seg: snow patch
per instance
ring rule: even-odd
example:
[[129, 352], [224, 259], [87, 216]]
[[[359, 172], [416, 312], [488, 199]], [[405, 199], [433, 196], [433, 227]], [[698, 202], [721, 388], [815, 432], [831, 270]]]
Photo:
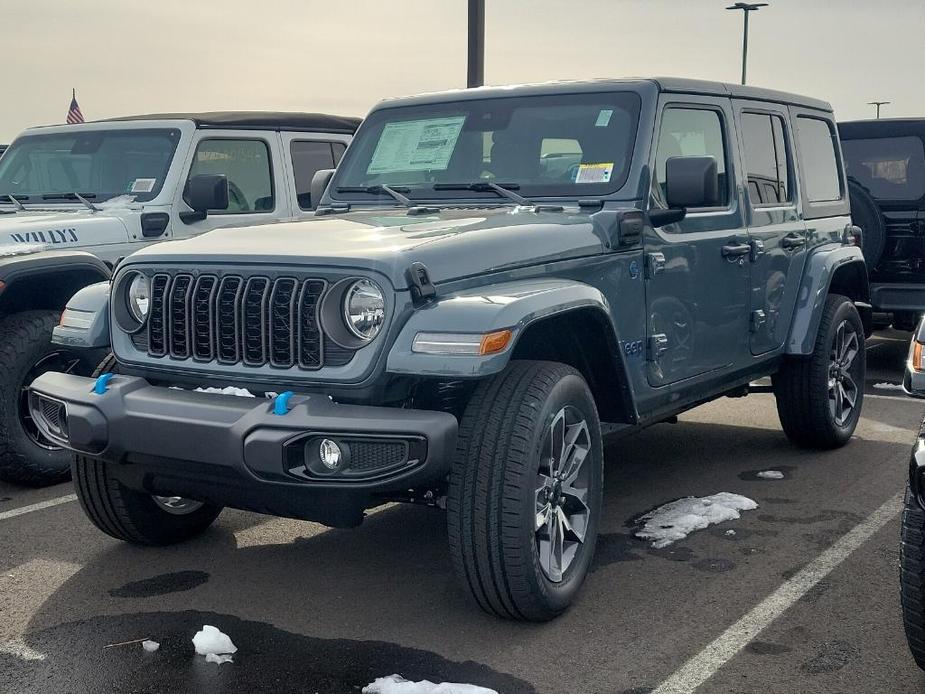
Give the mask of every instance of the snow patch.
[[219, 665], [225, 663], [229, 662], [233, 663], [233, 658], [231, 655], [208, 653], [205, 657], [206, 662], [214, 663]]
[[499, 694], [494, 690], [470, 684], [451, 683], [447, 682], [436, 684], [427, 680], [412, 682], [407, 680], [396, 674], [379, 678], [362, 689], [362, 694]]
[[889, 382], [882, 382], [880, 383], [876, 383], [872, 386], [876, 389], [887, 390], [898, 390], [902, 392], [903, 388], [902, 384], [893, 383]]
[[127, 207], [136, 200], [136, 196], [124, 194], [106, 200], [98, 203], [93, 203], [102, 210], [118, 208], [123, 207]]
[[653, 541], [652, 546], [656, 548], [662, 548], [686, 537], [694, 531], [704, 529], [711, 525], [740, 518], [740, 511], [757, 509], [758, 505], [755, 501], [743, 496], [726, 492], [721, 492], [704, 498], [686, 497], [666, 504], [640, 517], [639, 521], [645, 525], [634, 533], [639, 538]]
[[730, 529], [725, 532], [725, 535], [730, 536], [735, 536], [736, 534], [735, 530], [731, 529]]
[[765, 471], [761, 471], [757, 473], [757, 477], [762, 479], [775, 480], [779, 480], [784, 478], [784, 473], [780, 471], [776, 470], [767, 470]]
[[161, 645], [157, 642], [152, 640], [144, 640], [141, 644], [145, 652], [149, 652], [149, 653], [157, 651]]
[[10, 257], [14, 256], [34, 254], [42, 251], [46, 248], [45, 244], [37, 243], [17, 243], [13, 244], [0, 244], [0, 257]]
[[210, 625], [204, 625], [201, 630], [196, 633], [192, 640], [197, 654], [204, 655], [232, 654], [237, 652], [237, 649], [228, 635], [225, 634], [215, 627]]
[[230, 386], [223, 388], [209, 387], [205, 388], [201, 387], [196, 388], [195, 392], [219, 394], [253, 398], [256, 397], [253, 393], [246, 389]]

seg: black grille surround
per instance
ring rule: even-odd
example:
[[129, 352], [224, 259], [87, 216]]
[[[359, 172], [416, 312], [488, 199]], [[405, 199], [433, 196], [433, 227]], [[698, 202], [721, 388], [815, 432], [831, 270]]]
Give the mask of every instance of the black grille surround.
[[305, 372], [346, 365], [354, 358], [356, 351], [336, 344], [322, 329], [319, 313], [321, 303], [332, 282], [328, 278], [283, 272], [275, 273], [236, 268], [218, 271], [207, 271], [139, 268], [134, 271], [144, 272], [151, 280], [150, 313], [145, 327], [130, 337], [135, 349], [160, 361], [193, 361], [197, 363], [260, 369], [264, 367]]

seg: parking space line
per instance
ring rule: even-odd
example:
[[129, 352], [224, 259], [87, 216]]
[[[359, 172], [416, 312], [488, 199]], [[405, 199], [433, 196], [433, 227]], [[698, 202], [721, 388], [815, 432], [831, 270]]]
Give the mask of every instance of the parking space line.
[[869, 393], [865, 393], [864, 398], [866, 399], [870, 398], [875, 399], [889, 400], [896, 401], [919, 404], [925, 404], [921, 399], [904, 396], [882, 395]]
[[852, 553], [882, 528], [901, 511], [903, 503], [903, 491], [896, 494], [791, 578], [782, 584], [771, 594], [659, 685], [651, 694], [690, 694], [709, 679], [762, 631], [794, 604], [821, 580], [834, 570]]
[[76, 494], [70, 494], [33, 504], [17, 508], [4, 512], [0, 512], [0, 521], [4, 520], [47, 508], [77, 500]]

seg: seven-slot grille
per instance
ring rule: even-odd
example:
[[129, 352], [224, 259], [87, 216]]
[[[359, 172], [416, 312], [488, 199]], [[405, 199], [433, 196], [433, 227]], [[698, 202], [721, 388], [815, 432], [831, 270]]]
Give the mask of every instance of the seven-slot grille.
[[319, 301], [326, 287], [325, 279], [310, 279], [253, 277], [156, 273], [152, 278], [147, 350], [151, 356], [184, 359], [191, 357], [198, 361], [251, 366], [296, 367], [308, 370], [320, 369], [324, 364], [324, 338], [318, 318]]

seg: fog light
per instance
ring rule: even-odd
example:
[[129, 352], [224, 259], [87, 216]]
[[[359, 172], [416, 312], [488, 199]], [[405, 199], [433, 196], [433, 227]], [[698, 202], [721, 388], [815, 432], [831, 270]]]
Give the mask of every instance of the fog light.
[[322, 463], [325, 467], [331, 470], [336, 470], [340, 464], [342, 459], [342, 455], [341, 450], [337, 443], [329, 439], [324, 439], [320, 442], [319, 449], [319, 456]]

